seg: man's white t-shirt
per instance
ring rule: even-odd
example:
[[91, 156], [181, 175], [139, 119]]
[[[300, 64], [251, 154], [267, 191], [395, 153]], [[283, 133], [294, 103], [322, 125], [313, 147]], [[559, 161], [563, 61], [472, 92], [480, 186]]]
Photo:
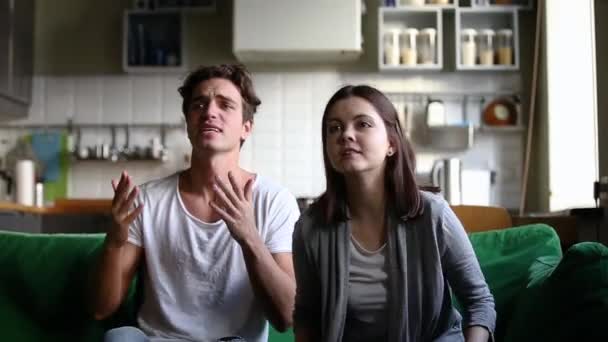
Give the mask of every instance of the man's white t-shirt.
[[[214, 341], [221, 337], [237, 335], [249, 341], [267, 341], [268, 325], [260, 302], [255, 299], [248, 275], [241, 247], [231, 236], [223, 220], [210, 223], [204, 222], [191, 215], [183, 204], [178, 188], [179, 172], [166, 178], [149, 182], [140, 187], [139, 201], [143, 207], [143, 211], [130, 227], [128, 242], [144, 248], [145, 263], [144, 272], [144, 297], [138, 316], [139, 327], [149, 336], [200, 341]], [[253, 201], [257, 228], [270, 253], [291, 252], [293, 227], [299, 216], [299, 211], [295, 197], [284, 188], [263, 177], [257, 176], [253, 186]]]

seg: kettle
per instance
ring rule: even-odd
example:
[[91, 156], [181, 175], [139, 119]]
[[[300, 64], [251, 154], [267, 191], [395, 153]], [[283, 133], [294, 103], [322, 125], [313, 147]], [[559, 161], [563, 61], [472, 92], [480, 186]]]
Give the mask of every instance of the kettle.
[[462, 179], [461, 175], [462, 171], [462, 163], [460, 159], [456, 158], [439, 159], [434, 163], [431, 172], [432, 184], [439, 187], [446, 201], [451, 205], [460, 205], [462, 202]]

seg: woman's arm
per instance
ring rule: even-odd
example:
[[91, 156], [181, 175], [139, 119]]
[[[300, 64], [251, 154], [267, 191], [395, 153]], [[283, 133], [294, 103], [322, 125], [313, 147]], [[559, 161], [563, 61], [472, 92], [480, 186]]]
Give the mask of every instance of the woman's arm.
[[465, 340], [468, 342], [485, 342], [489, 340], [490, 336], [489, 332], [486, 327], [476, 326], [468, 326], [464, 331]]
[[449, 284], [463, 308], [463, 328], [467, 341], [486, 341], [490, 338], [495, 328], [496, 314], [493, 297], [486, 282], [469, 239], [462, 225], [451, 209], [445, 204], [439, 223], [441, 226], [439, 230], [442, 253], [441, 257], [443, 268]]
[[301, 218], [296, 224], [293, 235], [293, 246], [292, 250], [296, 283], [296, 293], [294, 315], [294, 330], [297, 342], [307, 342], [318, 341], [320, 336], [320, 312], [319, 308], [321, 307], [319, 291], [320, 284], [317, 276], [309, 246], [311, 242], [303, 232], [312, 228], [305, 226], [311, 222], [305, 218]]

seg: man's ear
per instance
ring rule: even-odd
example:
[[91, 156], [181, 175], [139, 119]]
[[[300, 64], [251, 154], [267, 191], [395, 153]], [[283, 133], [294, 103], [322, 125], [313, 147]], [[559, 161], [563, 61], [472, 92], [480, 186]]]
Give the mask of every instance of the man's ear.
[[243, 141], [247, 139], [250, 136], [253, 129], [253, 122], [250, 120], [248, 120], [243, 123], [241, 135], [241, 141]]

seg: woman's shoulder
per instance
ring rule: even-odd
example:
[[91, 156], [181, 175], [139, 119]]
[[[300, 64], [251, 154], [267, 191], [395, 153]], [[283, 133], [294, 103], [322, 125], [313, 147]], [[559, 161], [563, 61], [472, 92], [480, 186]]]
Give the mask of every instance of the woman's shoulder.
[[421, 200], [423, 209], [422, 216], [434, 221], [440, 219], [444, 214], [446, 210], [449, 210], [449, 205], [442, 195], [438, 193], [434, 193], [427, 191], [420, 191], [421, 196]]

